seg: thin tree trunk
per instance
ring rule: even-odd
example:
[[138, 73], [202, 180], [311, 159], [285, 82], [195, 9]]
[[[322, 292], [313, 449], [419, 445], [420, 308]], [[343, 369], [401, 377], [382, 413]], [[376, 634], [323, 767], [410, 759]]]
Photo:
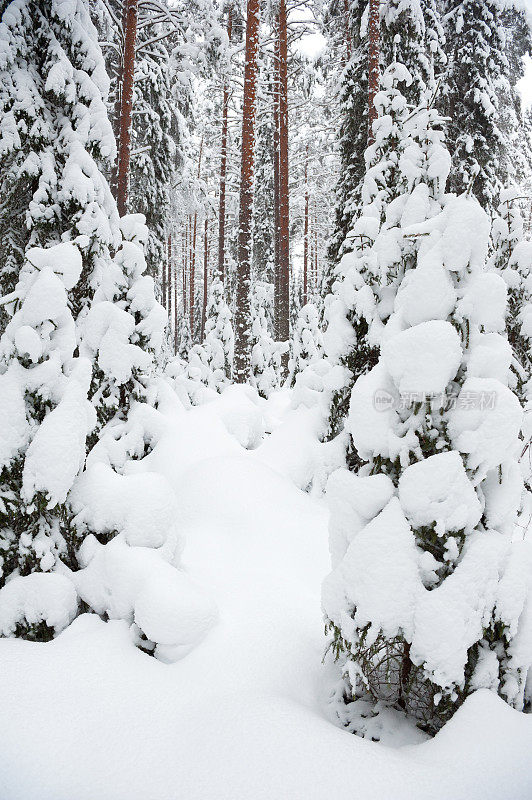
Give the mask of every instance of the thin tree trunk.
[[[193, 219], [192, 250], [191, 254], [190, 277], [190, 295], [189, 299], [190, 305], [190, 323], [191, 335], [194, 336], [195, 308], [195, 291], [194, 293], [195, 279], [196, 249], [197, 239], [197, 211], [195, 211]], [[198, 171], [197, 176], [199, 181], [201, 170], [204, 137], [202, 135], [199, 152], [198, 167]]]
[[[288, 342], [289, 338], [290, 306], [290, 257], [289, 234], [289, 184], [288, 141], [288, 104], [287, 71], [288, 50], [287, 41], [287, 13], [286, 0], [279, 0], [279, 60], [278, 64], [279, 76], [279, 341]], [[283, 366], [286, 371], [288, 364], [288, 351], [283, 356]]]
[[164, 308], [168, 310], [167, 301], [167, 268], [169, 274], [170, 264], [170, 256], [168, 252], [166, 262], [163, 258], [162, 269], [162, 283], [161, 288], [162, 304]]
[[274, 210], [274, 306], [274, 337], [277, 342], [279, 339], [279, 278], [280, 272], [279, 249], [279, 235], [280, 227], [279, 204], [279, 91], [278, 68], [279, 57], [278, 38], [276, 33], [274, 64], [273, 120], [274, 129], [273, 144], [273, 170]]
[[178, 326], [178, 281], [177, 270], [174, 264], [173, 272], [173, 276], [174, 314], [174, 354], [177, 355], [178, 351], [178, 333], [179, 335]]
[[[223, 89], [222, 125], [221, 140], [220, 182], [219, 201], [218, 257], [218, 276], [223, 284], [225, 276], [225, 244], [226, 200], [227, 159], [228, 141], [228, 115], [229, 93], [229, 84], [226, 77]], [[230, 5], [228, 10], [227, 29], [227, 33], [230, 44], [231, 42], [232, 30], [232, 9]]]
[[[124, 72], [124, 53], [127, 11], [127, 5], [125, 0], [122, 0], [122, 10], [121, 27], [119, 31], [120, 41], [120, 49], [118, 55], [118, 61], [116, 75], [116, 90], [113, 108], [113, 130], [118, 151], [120, 139], [121, 109], [122, 97], [122, 88]], [[118, 178], [118, 160], [116, 160], [113, 166], [110, 182], [110, 187], [113, 197], [117, 200]]]
[[351, 37], [350, 27], [349, 8], [349, 0], [344, 0], [344, 28], [346, 51], [346, 64], [350, 60], [352, 52]]
[[305, 196], [304, 219], [304, 241], [303, 264], [303, 306], [308, 302], [308, 257], [309, 243], [308, 239], [309, 231], [309, 198], [308, 175], [308, 167], [309, 147], [308, 142], [306, 146], [305, 169]]
[[314, 237], [315, 241], [314, 244], [314, 264], [313, 268], [314, 274], [314, 285], [316, 289], [318, 282], [318, 236], [317, 225], [315, 225], [314, 233]]
[[204, 246], [203, 281], [203, 302], [202, 315], [201, 338], [203, 340], [205, 332], [207, 305], [208, 281], [208, 218], [206, 215], [204, 226]]
[[380, 0], [370, 0], [369, 7], [369, 42], [368, 65], [369, 88], [368, 101], [368, 143], [370, 144], [374, 142], [373, 129], [373, 123], [377, 117], [377, 110], [375, 106], [375, 96], [379, 90], [380, 74], [379, 66], [380, 46]]
[[250, 288], [251, 266], [253, 199], [254, 183], [254, 157], [259, 36], [259, 19], [260, 9], [259, 0], [247, 0], [246, 44], [242, 128], [241, 177], [240, 186], [237, 287], [236, 294], [234, 376], [236, 383], [246, 383], [249, 377], [250, 364], [249, 339], [251, 322], [250, 315]]
[[120, 123], [120, 132], [118, 148], [117, 197], [118, 211], [121, 217], [127, 213], [131, 148], [131, 137], [133, 93], [135, 62], [135, 50], [137, 30], [138, 0], [124, 0], [125, 6], [124, 62], [121, 98]]

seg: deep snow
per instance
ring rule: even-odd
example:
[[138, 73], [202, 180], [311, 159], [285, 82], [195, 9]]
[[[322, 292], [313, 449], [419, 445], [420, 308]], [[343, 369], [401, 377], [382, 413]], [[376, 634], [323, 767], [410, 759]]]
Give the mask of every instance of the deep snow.
[[[524, 800], [532, 796], [532, 718], [516, 712], [487, 690], [474, 694], [434, 740], [395, 749], [356, 737], [335, 726], [325, 713], [326, 671], [321, 662], [325, 643], [320, 605], [321, 582], [330, 569], [325, 502], [303, 492], [292, 482], [298, 459], [308, 459], [310, 451], [282, 437], [283, 419], [300, 415], [300, 431], [312, 429], [309, 409], [288, 410], [288, 396], [280, 392], [268, 402], [262, 423], [259, 408], [248, 408], [247, 424], [236, 429], [225, 399], [181, 413], [177, 406], [168, 405], [166, 434], [138, 470], [150, 468], [165, 474], [176, 492], [178, 531], [187, 539], [182, 560], [193, 581], [208, 590], [218, 608], [219, 620], [196, 647], [176, 663], [166, 665], [135, 648], [125, 621], [102, 622], [96, 615], [82, 615], [52, 643], [38, 644], [10, 639], [0, 640], [0, 672], [3, 690], [0, 712], [0, 800], [253, 800], [326, 800], [345, 797], [360, 800], [477, 800]], [[396, 720], [395, 742], [413, 741], [416, 737]], [[260, 428], [277, 432], [256, 448]], [[245, 399], [234, 396], [234, 403], [244, 409]]]

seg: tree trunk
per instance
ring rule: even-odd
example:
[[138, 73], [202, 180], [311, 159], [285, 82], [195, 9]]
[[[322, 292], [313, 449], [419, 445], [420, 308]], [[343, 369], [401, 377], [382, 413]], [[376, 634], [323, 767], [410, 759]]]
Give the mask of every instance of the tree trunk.
[[[274, 51], [274, 78], [273, 101], [273, 123], [274, 127], [273, 146], [273, 175], [274, 183], [273, 187], [274, 201], [274, 317], [274, 337], [277, 342], [279, 338], [279, 277], [280, 273], [279, 250], [279, 233], [280, 227], [279, 204], [279, 79], [278, 71], [279, 55], [279, 39], [276, 31], [276, 39]], [[278, 18], [276, 22], [278, 28]]]
[[[124, 72], [124, 50], [126, 26], [127, 14], [127, 4], [122, 0], [122, 6], [121, 29], [119, 30], [120, 42], [120, 49], [118, 55], [118, 61], [115, 79], [115, 96], [113, 106], [113, 117], [112, 121], [114, 134], [118, 152], [120, 138], [120, 128], [123, 78]], [[116, 160], [113, 166], [110, 181], [110, 187], [113, 197], [117, 200], [118, 161]]]
[[344, 28], [346, 51], [346, 63], [348, 63], [351, 57], [352, 52], [351, 37], [350, 27], [349, 12], [349, 0], [344, 0]]
[[370, 0], [369, 7], [369, 50], [368, 69], [369, 83], [368, 106], [368, 145], [374, 142], [373, 130], [373, 123], [377, 117], [377, 110], [374, 103], [375, 97], [379, 89], [380, 72], [379, 67], [380, 45], [380, 4], [379, 0]]
[[[190, 294], [189, 298], [190, 308], [190, 328], [192, 337], [194, 337], [195, 297], [194, 286], [195, 288], [195, 274], [196, 254], [197, 232], [197, 211], [195, 211], [193, 219], [192, 248], [191, 254], [190, 273]], [[204, 137], [202, 136], [200, 143], [198, 166], [198, 171], [197, 176], [199, 181], [201, 170]]]
[[[170, 257], [169, 252], [166, 260], [167, 261], [163, 260], [162, 267], [162, 283], [161, 288], [162, 304], [164, 308], [168, 310], [167, 301], [167, 274], [169, 274], [170, 264]], [[170, 235], [169, 238], [170, 241]]]
[[178, 283], [177, 270], [173, 264], [173, 279], [174, 321], [174, 354], [177, 355], [178, 351], [178, 336], [179, 332], [178, 329]]
[[306, 146], [305, 167], [305, 195], [304, 218], [304, 241], [303, 264], [303, 305], [306, 305], [308, 301], [308, 259], [309, 243], [308, 239], [309, 231], [309, 198], [308, 175], [308, 167], [309, 147], [308, 142]]
[[249, 379], [250, 365], [249, 338], [251, 325], [250, 290], [252, 237], [253, 192], [254, 188], [254, 156], [259, 34], [259, 17], [260, 11], [259, 0], [247, 0], [246, 43], [242, 131], [241, 173], [239, 211], [238, 258], [235, 326], [235, 351], [234, 378], [237, 383], [245, 383]]
[[204, 226], [204, 246], [203, 281], [203, 302], [202, 315], [201, 338], [203, 342], [205, 330], [207, 307], [208, 279], [208, 218], [206, 215]]
[[131, 137], [133, 93], [135, 62], [135, 50], [137, 30], [138, 0], [124, 0], [125, 6], [124, 61], [120, 113], [118, 152], [117, 187], [117, 205], [120, 216], [126, 215], [127, 211], [131, 149]]
[[316, 290], [318, 283], [318, 236], [317, 225], [315, 225], [314, 236], [314, 263], [313, 267], [314, 277], [314, 285]]
[[[286, 0], [279, 0], [279, 24], [278, 28], [279, 42], [279, 59], [278, 63], [279, 77], [279, 341], [288, 342], [289, 338], [290, 302], [290, 258], [289, 235], [289, 180], [288, 147], [288, 105], [287, 72], [288, 49], [287, 44], [287, 13]], [[288, 364], [288, 351], [283, 356], [283, 366], [286, 371]]]
[[[221, 142], [220, 179], [219, 204], [218, 256], [218, 276], [223, 284], [225, 275], [225, 243], [226, 191], [228, 136], [228, 114], [229, 92], [229, 83], [226, 77], [223, 89], [222, 123]], [[231, 43], [232, 29], [232, 9], [230, 5], [228, 9], [227, 32], [229, 43]]]

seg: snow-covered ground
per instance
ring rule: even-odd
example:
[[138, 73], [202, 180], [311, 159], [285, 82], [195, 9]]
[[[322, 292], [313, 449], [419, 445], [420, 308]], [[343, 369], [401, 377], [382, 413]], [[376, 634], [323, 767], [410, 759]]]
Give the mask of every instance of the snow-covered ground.
[[[125, 621], [102, 622], [96, 615], [82, 615], [52, 643], [37, 644], [14, 639], [0, 639], [0, 672], [3, 690], [0, 708], [0, 800], [281, 800], [326, 800], [345, 797], [360, 800], [477, 800], [525, 800], [532, 797], [532, 717], [515, 712], [487, 690], [473, 695], [434, 740], [396, 729], [395, 742], [421, 742], [394, 748], [356, 737], [335, 726], [325, 711], [324, 640], [320, 601], [321, 582], [329, 570], [326, 504], [296, 487], [293, 476], [304, 473], [311, 446], [304, 447], [305, 432], [313, 428], [308, 409], [288, 410], [288, 394], [279, 392], [267, 405], [265, 425], [258, 410], [239, 390], [231, 390], [218, 401], [184, 412], [169, 404], [166, 435], [138, 468], [163, 472], [175, 490], [178, 511], [177, 526], [187, 539], [182, 562], [194, 581], [208, 591], [219, 610], [219, 620], [201, 642], [178, 662], [167, 665], [135, 648]], [[276, 431], [261, 444], [264, 428]]]

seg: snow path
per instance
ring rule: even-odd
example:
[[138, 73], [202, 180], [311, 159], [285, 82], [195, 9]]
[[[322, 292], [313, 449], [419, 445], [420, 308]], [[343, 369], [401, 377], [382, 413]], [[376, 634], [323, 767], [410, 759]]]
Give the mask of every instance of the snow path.
[[[489, 692], [476, 694], [433, 742], [395, 750], [352, 736], [330, 724], [319, 706], [324, 641], [320, 608], [320, 583], [329, 567], [325, 508], [272, 468], [273, 455], [263, 464], [260, 451], [245, 452], [202, 408], [176, 418], [165, 442], [151, 460], [172, 479], [179, 505], [179, 523], [186, 535], [185, 565], [195, 580], [210, 590], [220, 609], [220, 622], [200, 645], [177, 664], [165, 665], [133, 648], [125, 622], [102, 623], [96, 616], [83, 615], [55, 641], [42, 645], [13, 640], [0, 640], [0, 673], [4, 687], [0, 715], [0, 800], [320, 800], [345, 797], [354, 800], [472, 800], [483, 798], [522, 800], [532, 797], [532, 718], [517, 714]], [[193, 454], [188, 446], [201, 440]]]

